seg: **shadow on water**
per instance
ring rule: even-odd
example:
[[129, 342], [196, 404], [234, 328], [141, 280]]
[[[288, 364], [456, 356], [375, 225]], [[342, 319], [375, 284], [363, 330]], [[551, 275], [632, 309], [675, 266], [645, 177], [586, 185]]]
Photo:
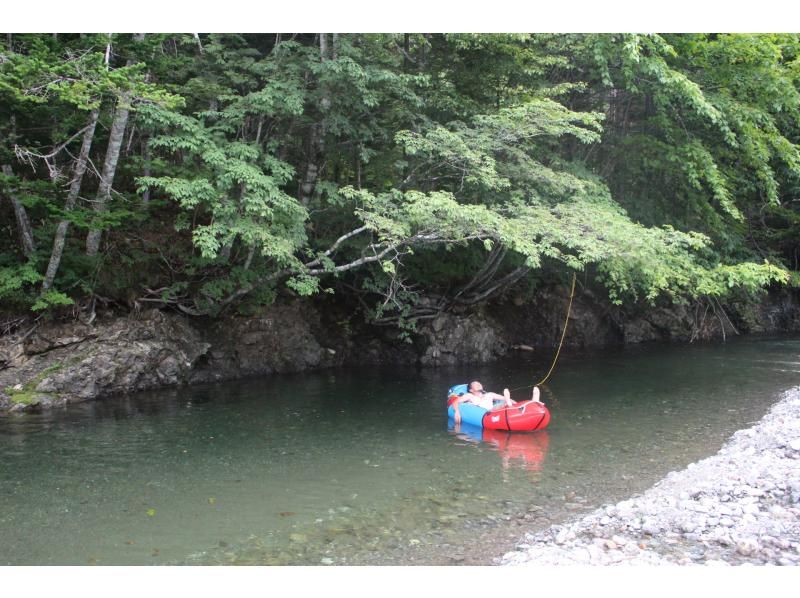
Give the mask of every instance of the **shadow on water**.
[[731, 433], [758, 420], [800, 373], [799, 339], [752, 337], [722, 345], [658, 346], [562, 356], [556, 374], [541, 391], [553, 417], [546, 431], [525, 434], [476, 430], [448, 422], [444, 408], [446, 388], [477, 378], [493, 391], [509, 386], [515, 399], [527, 398], [531, 383], [549, 367], [549, 356], [524, 356], [492, 364], [426, 369], [400, 367], [344, 369], [160, 391], [71, 406], [59, 412], [0, 417], [0, 490], [5, 500], [0, 516], [0, 564], [437, 564], [489, 562], [528, 530], [642, 491], [669, 472], [715, 452]]

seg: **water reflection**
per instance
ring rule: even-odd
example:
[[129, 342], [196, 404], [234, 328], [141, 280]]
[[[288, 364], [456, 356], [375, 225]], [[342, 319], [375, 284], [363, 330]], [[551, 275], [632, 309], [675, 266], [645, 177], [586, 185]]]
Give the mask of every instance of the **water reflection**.
[[521, 469], [529, 472], [540, 473], [543, 468], [549, 445], [549, 436], [546, 430], [534, 432], [510, 432], [499, 430], [489, 430], [462, 422], [457, 424], [450, 420], [448, 429], [450, 433], [462, 440], [475, 444], [482, 444], [499, 453], [501, 466], [504, 471], [515, 469]]

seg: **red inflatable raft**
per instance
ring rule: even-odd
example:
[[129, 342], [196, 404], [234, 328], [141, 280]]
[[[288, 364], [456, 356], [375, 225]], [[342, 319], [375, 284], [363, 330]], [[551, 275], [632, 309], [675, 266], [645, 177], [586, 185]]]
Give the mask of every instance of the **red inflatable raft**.
[[[491, 410], [487, 410], [475, 405], [467, 403], [460, 403], [459, 408], [462, 420], [467, 423], [488, 430], [523, 431], [532, 431], [545, 429], [550, 421], [550, 413], [546, 406], [540, 402], [531, 400], [517, 403], [509, 407], [502, 407]], [[454, 415], [453, 402], [464, 392], [458, 393], [464, 385], [460, 385], [450, 390], [448, 394], [448, 413], [451, 419]]]
[[546, 406], [540, 402], [534, 401], [524, 401], [511, 406], [495, 409], [486, 413], [483, 417], [483, 428], [489, 430], [520, 431], [534, 431], [546, 428], [550, 420], [550, 413]]

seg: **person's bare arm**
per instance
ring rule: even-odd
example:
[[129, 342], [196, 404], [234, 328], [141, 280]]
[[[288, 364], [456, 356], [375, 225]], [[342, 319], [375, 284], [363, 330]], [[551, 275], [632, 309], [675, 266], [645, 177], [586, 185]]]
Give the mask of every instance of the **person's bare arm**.
[[454, 411], [454, 420], [456, 424], [461, 424], [461, 416], [459, 406], [460, 403], [466, 401], [468, 396], [466, 394], [458, 397], [452, 404]]

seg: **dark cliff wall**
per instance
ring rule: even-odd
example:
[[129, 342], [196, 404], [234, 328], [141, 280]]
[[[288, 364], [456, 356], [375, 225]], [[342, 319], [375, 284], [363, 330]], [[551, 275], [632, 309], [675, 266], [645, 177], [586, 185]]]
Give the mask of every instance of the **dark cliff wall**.
[[[177, 314], [153, 310], [135, 316], [102, 318], [89, 325], [78, 322], [44, 324], [0, 338], [0, 410], [27, 410], [44, 408], [142, 390], [338, 366], [390, 363], [417, 363], [424, 366], [492, 361], [517, 348], [552, 348], [560, 341], [569, 302], [569, 287], [553, 287], [539, 291], [534, 301], [526, 304], [512, 298], [462, 314], [444, 313], [420, 326], [409, 343], [394, 329], [368, 326], [345, 306], [306, 301], [272, 307], [253, 317], [229, 317], [214, 321], [194, 320]], [[566, 349], [653, 341], [684, 342], [717, 338], [738, 333], [800, 330], [800, 303], [796, 293], [784, 290], [771, 293], [758, 306], [699, 304], [691, 306], [620, 308], [601, 301], [585, 290], [575, 293], [564, 343]]]

